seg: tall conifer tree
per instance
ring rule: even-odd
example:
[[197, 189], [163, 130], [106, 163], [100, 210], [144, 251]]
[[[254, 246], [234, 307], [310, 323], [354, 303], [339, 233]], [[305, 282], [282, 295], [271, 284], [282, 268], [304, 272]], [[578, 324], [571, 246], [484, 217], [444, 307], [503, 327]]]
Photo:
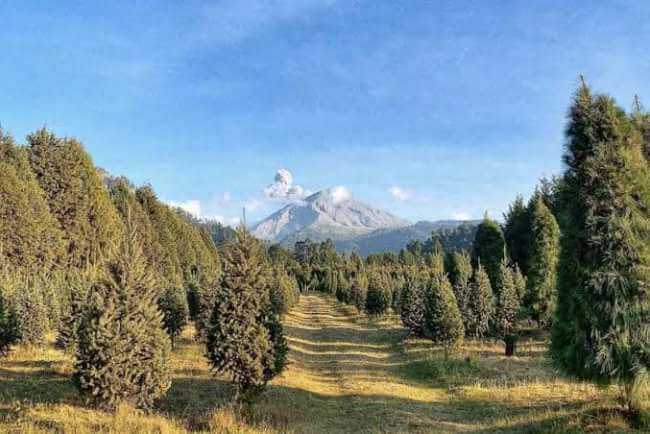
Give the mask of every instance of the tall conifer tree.
[[562, 213], [562, 235], [558, 282], [559, 295], [557, 312], [552, 331], [551, 352], [558, 365], [572, 375], [601, 382], [614, 382], [622, 384], [628, 406], [634, 407], [635, 392], [647, 382], [650, 369], [650, 296], [648, 287], [650, 266], [649, 181], [648, 165], [643, 156], [639, 137], [635, 136], [624, 113], [608, 96], [593, 96], [584, 81], [579, 87], [569, 114], [566, 150], [564, 158], [567, 168], [561, 195]]

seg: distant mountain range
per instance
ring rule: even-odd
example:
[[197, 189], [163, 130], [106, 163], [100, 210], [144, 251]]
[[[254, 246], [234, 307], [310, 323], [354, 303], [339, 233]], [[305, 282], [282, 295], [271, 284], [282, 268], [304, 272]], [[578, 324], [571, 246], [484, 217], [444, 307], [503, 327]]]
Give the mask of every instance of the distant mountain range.
[[302, 200], [289, 204], [256, 224], [251, 229], [253, 234], [259, 238], [291, 247], [297, 241], [309, 239], [317, 242], [332, 239], [340, 252], [356, 252], [364, 256], [373, 253], [392, 251], [397, 252], [412, 240], [424, 241], [430, 237], [433, 231], [454, 229], [464, 224], [475, 225], [479, 222], [467, 222], [451, 220], [444, 220], [432, 222], [422, 221], [412, 224], [403, 219], [354, 199], [344, 191], [334, 188], [321, 191]]

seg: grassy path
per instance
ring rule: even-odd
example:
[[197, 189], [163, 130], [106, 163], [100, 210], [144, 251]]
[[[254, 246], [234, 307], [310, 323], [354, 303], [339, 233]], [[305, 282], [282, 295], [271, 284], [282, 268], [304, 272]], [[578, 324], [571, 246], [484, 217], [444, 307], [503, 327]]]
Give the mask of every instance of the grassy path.
[[545, 336], [532, 335], [520, 341], [516, 357], [505, 358], [501, 343], [466, 342], [460, 352], [447, 360], [430, 341], [409, 339], [397, 318], [370, 319], [328, 297], [317, 294], [304, 294], [295, 308], [284, 317], [285, 332], [290, 347], [289, 364], [284, 373], [269, 384], [267, 390], [253, 406], [240, 409], [231, 407], [231, 389], [227, 380], [213, 377], [203, 356], [204, 347], [192, 338], [192, 329], [188, 328], [179, 341], [171, 361], [173, 379], [171, 388], [152, 413], [143, 413], [126, 407], [115, 414], [102, 412], [84, 405], [71, 381], [73, 358], [53, 347], [53, 335], [46, 346], [35, 348], [18, 347], [6, 358], [0, 359], [0, 433], [156, 433], [183, 434], [188, 432], [247, 433], [437, 433], [460, 432], [485, 433], [521, 433], [634, 432], [616, 411], [615, 392], [561, 378], [547, 363]]

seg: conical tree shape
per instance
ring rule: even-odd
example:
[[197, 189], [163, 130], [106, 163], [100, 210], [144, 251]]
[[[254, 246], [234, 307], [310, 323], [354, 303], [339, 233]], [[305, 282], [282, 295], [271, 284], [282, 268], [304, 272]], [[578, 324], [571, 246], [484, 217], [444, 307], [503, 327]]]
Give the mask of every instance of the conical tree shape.
[[470, 305], [470, 299], [472, 292], [472, 268], [470, 256], [466, 253], [454, 252], [452, 258], [455, 280], [453, 287], [457, 302], [465, 327], [468, 328], [471, 322], [472, 316], [472, 311]]
[[461, 314], [451, 285], [446, 275], [441, 272], [432, 278], [426, 291], [424, 301], [425, 309], [424, 332], [427, 337], [433, 341], [443, 346], [448, 350], [456, 348], [462, 344], [465, 332]]
[[25, 150], [17, 147], [10, 136], [6, 135], [0, 130], [0, 253], [11, 267], [20, 267], [30, 271], [41, 270], [52, 267], [63, 255], [62, 235], [55, 220], [51, 214], [45, 196], [30, 167]]
[[593, 97], [584, 82], [578, 90], [570, 112], [565, 159], [567, 167], [561, 196], [562, 212], [562, 235], [558, 282], [558, 308], [552, 331], [551, 354], [558, 365], [571, 375], [602, 382], [616, 382], [623, 385], [628, 405], [634, 405], [634, 391], [648, 380], [650, 369], [650, 303], [649, 286], [650, 250], [650, 198], [648, 165], [637, 140], [631, 140], [629, 120], [610, 98], [605, 96]]
[[508, 252], [513, 263], [517, 265], [526, 273], [529, 261], [530, 243], [530, 213], [528, 208], [524, 203], [523, 196], [518, 196], [514, 202], [510, 205], [508, 212], [504, 215], [505, 221], [503, 232]]
[[488, 275], [492, 286], [495, 287], [499, 271], [499, 266], [502, 259], [505, 255], [505, 242], [502, 231], [497, 223], [489, 218], [486, 213], [485, 218], [478, 228], [476, 234], [473, 249], [473, 259], [475, 266], [480, 261]]
[[493, 293], [489, 278], [481, 263], [479, 263], [474, 273], [469, 300], [469, 308], [471, 311], [471, 320], [467, 332], [470, 337], [482, 338], [489, 335], [494, 318], [495, 308], [495, 302]]
[[516, 328], [517, 316], [519, 309], [519, 301], [513, 273], [505, 257], [500, 264], [498, 297], [496, 302], [495, 323], [495, 330], [498, 336], [506, 341], [513, 338], [517, 331]]
[[73, 139], [59, 139], [45, 129], [41, 129], [27, 138], [29, 146], [29, 161], [38, 182], [45, 193], [51, 212], [58, 222], [60, 228], [63, 232], [67, 250], [67, 261], [69, 266], [80, 268], [100, 264], [108, 258], [120, 240], [123, 228], [115, 209], [91, 159], [80, 143]]
[[401, 293], [400, 310], [400, 316], [404, 325], [413, 336], [424, 336], [424, 317], [425, 311], [424, 300], [424, 296], [428, 283], [428, 274], [417, 269], [417, 267], [409, 267], [407, 272], [404, 286]]
[[365, 310], [368, 315], [383, 315], [387, 313], [390, 307], [392, 302], [388, 279], [382, 271], [374, 270], [369, 273]]
[[527, 291], [524, 303], [533, 319], [543, 326], [549, 325], [554, 314], [557, 297], [556, 286], [557, 264], [559, 252], [559, 227], [554, 217], [541, 199], [537, 199], [532, 205], [531, 222], [531, 246], [528, 269]]
[[186, 294], [184, 290], [176, 288], [167, 288], [159, 298], [158, 303], [160, 310], [163, 315], [163, 327], [170, 337], [172, 348], [174, 348], [176, 339], [182, 332], [187, 323], [189, 312]]
[[114, 409], [121, 401], [143, 408], [148, 408], [169, 389], [171, 383], [168, 362], [170, 347], [169, 338], [163, 329], [163, 316], [158, 308], [157, 301], [160, 295], [154, 285], [155, 281], [151, 274], [133, 223], [127, 219], [127, 233], [115, 257], [108, 263], [105, 275], [99, 283], [92, 288], [79, 329], [79, 341], [75, 364], [75, 381], [83, 396], [103, 408]]
[[361, 271], [357, 272], [355, 276], [353, 277], [351, 285], [351, 298], [353, 305], [360, 311], [365, 310], [368, 288], [369, 283], [367, 275], [364, 269], [361, 269]]
[[267, 273], [260, 243], [242, 226], [237, 229], [236, 239], [226, 244], [223, 250], [223, 275], [217, 291], [207, 338], [207, 357], [215, 373], [225, 373], [231, 377], [236, 390], [236, 397], [249, 398], [262, 390], [268, 380], [268, 373], [274, 363], [274, 347], [265, 319], [269, 305], [267, 293]]

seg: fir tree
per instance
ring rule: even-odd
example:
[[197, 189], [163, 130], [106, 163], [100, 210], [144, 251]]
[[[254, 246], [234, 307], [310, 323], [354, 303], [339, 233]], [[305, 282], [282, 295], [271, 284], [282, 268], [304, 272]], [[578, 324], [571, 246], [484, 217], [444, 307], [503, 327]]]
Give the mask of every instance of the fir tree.
[[498, 336], [503, 339], [506, 345], [506, 355], [510, 356], [514, 355], [514, 348], [516, 340], [516, 328], [517, 316], [519, 309], [519, 300], [515, 283], [513, 272], [509, 266], [505, 257], [500, 264], [499, 276], [498, 283], [499, 281], [498, 296], [496, 301], [495, 324], [495, 330]]
[[163, 293], [158, 300], [159, 308], [163, 315], [163, 325], [170, 338], [172, 350], [175, 346], [176, 338], [182, 333], [183, 329], [187, 324], [189, 313], [186, 294], [184, 290], [177, 288], [168, 288]]
[[446, 352], [461, 345], [465, 334], [465, 331], [460, 311], [450, 283], [447, 277], [444, 273], [438, 273], [430, 279], [428, 287], [425, 292], [424, 303], [425, 310], [424, 315], [424, 332], [425, 336], [444, 347]]
[[115, 257], [107, 265], [105, 274], [91, 290], [78, 331], [79, 342], [76, 356], [74, 379], [81, 393], [91, 402], [103, 408], [113, 409], [122, 401], [138, 407], [148, 408], [169, 389], [171, 384], [168, 363], [170, 348], [169, 338], [163, 329], [163, 316], [157, 305], [159, 294], [132, 222], [127, 222], [127, 233]]
[[503, 232], [507, 250], [513, 263], [517, 265], [526, 273], [529, 261], [530, 249], [530, 229], [531, 225], [529, 208], [524, 203], [523, 196], [517, 196], [516, 200], [510, 205], [508, 212], [504, 216], [505, 222]]
[[48, 330], [49, 321], [47, 305], [42, 293], [41, 286], [37, 284], [39, 280], [37, 276], [21, 277], [17, 290], [14, 294], [15, 298], [13, 304], [20, 342], [27, 345], [41, 345]]
[[636, 391], [647, 382], [650, 368], [650, 297], [648, 290], [650, 255], [649, 202], [648, 164], [643, 156], [639, 140], [625, 115], [608, 96], [593, 96], [583, 80], [570, 111], [564, 160], [567, 167], [560, 199], [562, 206], [562, 232], [558, 280], [558, 307], [552, 331], [551, 353], [558, 366], [572, 375], [600, 382], [614, 382], [622, 385], [628, 407], [634, 408]]
[[472, 291], [472, 270], [471, 259], [469, 255], [463, 252], [454, 252], [452, 258], [452, 265], [453, 273], [455, 277], [453, 285], [454, 292], [465, 327], [468, 328], [471, 322], [472, 316], [472, 311], [470, 307], [470, 302]]
[[387, 313], [391, 305], [391, 291], [389, 283], [385, 273], [378, 271], [372, 271], [369, 275], [366, 301], [365, 308], [366, 313], [370, 315], [382, 315]]
[[58, 227], [63, 231], [67, 252], [66, 259], [69, 266], [81, 268], [101, 263], [108, 258], [121, 237], [123, 227], [106, 189], [90, 157], [79, 142], [73, 139], [59, 139], [44, 128], [28, 136], [29, 152], [29, 160], [37, 181], [45, 193], [50, 211], [58, 222]]
[[471, 311], [471, 320], [467, 332], [470, 337], [482, 338], [488, 335], [493, 321], [495, 309], [493, 292], [489, 278], [485, 270], [479, 261], [474, 273], [469, 300], [469, 308]]
[[0, 357], [7, 355], [11, 345], [17, 342], [19, 338], [19, 332], [17, 322], [14, 314], [9, 308], [1, 287], [0, 288]]
[[365, 309], [369, 283], [368, 278], [365, 271], [363, 269], [357, 273], [352, 279], [351, 288], [351, 300], [354, 305], [359, 311], [363, 311]]
[[527, 290], [524, 303], [532, 318], [539, 324], [543, 326], [549, 325], [554, 314], [556, 301], [556, 284], [557, 264], [559, 251], [559, 227], [552, 214], [540, 198], [532, 204], [531, 223], [531, 246], [528, 269]]
[[207, 357], [215, 373], [225, 373], [231, 377], [236, 393], [236, 400], [241, 397], [248, 399], [261, 391], [269, 379], [269, 373], [276, 374], [274, 348], [279, 336], [273, 337], [265, 319], [271, 311], [267, 293], [267, 272], [260, 243], [252, 237], [245, 228], [241, 226], [234, 241], [225, 244], [223, 251], [223, 276], [216, 295], [207, 338]]
[[505, 253], [505, 242], [502, 231], [498, 224], [489, 218], [486, 213], [485, 218], [478, 228], [476, 234], [473, 249], [473, 259], [475, 267], [480, 262], [483, 266], [489, 277], [491, 285], [495, 287], [498, 276], [500, 263]]
[[428, 281], [428, 274], [421, 272], [415, 267], [411, 267], [407, 273], [403, 289], [401, 293], [400, 310], [400, 316], [404, 325], [413, 336], [423, 336], [424, 332], [424, 313], [425, 309], [424, 302], [424, 294]]

